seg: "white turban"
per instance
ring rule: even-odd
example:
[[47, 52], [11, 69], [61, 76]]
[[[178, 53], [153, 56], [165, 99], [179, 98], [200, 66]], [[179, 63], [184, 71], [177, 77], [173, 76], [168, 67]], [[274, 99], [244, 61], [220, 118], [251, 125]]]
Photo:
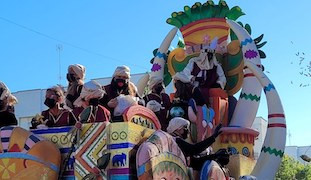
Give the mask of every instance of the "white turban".
[[151, 76], [151, 77], [148, 83], [149, 89], [151, 89], [156, 85], [160, 83], [163, 83], [163, 79], [161, 77], [157, 76]]
[[159, 112], [161, 109], [162, 105], [155, 100], [152, 100], [147, 103], [146, 107], [154, 112]]
[[114, 116], [121, 116], [128, 107], [135, 105], [137, 105], [137, 102], [135, 97], [128, 95], [126, 95], [120, 94], [117, 98], [118, 103], [116, 107], [114, 109]]
[[115, 71], [113, 75], [113, 77], [119, 76], [128, 77], [126, 78], [130, 79], [130, 68], [124, 65], [122, 66], [118, 66]]
[[63, 98], [64, 96], [65, 91], [64, 88], [58, 85], [54, 86], [50, 88], [47, 89], [46, 92], [48, 91], [52, 91], [56, 93], [55, 94], [59, 95], [59, 97]]
[[187, 120], [183, 118], [179, 117], [174, 117], [176, 118], [171, 119], [167, 128], [167, 132], [171, 134], [176, 130], [180, 129], [185, 126], [187, 126], [187, 128], [189, 128], [190, 122]]
[[70, 65], [68, 68], [68, 72], [71, 72], [75, 74], [77, 78], [83, 80], [85, 77], [85, 67], [83, 65], [77, 64], [73, 64], [75, 65]]
[[84, 84], [81, 92], [80, 95], [74, 103], [75, 106], [80, 107], [82, 106], [82, 100], [83, 98], [86, 102], [87, 101], [93, 98], [102, 98], [105, 93], [105, 92], [102, 88], [100, 84], [93, 80]]
[[8, 105], [12, 106], [13, 105], [17, 103], [17, 98], [11, 94], [10, 90], [8, 88], [4, 83], [0, 81], [0, 100], [7, 100]]

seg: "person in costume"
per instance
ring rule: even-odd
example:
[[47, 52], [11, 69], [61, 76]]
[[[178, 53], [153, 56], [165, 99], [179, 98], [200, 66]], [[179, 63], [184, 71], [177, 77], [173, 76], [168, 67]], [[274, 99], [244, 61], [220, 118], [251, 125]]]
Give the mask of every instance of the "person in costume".
[[77, 119], [71, 111], [67, 109], [63, 108], [64, 104], [64, 100], [65, 98], [63, 89], [59, 86], [54, 86], [54, 87], [47, 89], [46, 92], [44, 104], [48, 107], [48, 109], [44, 111], [42, 111], [41, 115], [43, 119], [42, 122], [48, 127], [56, 127], [74, 125], [77, 120]]
[[113, 75], [112, 78], [111, 83], [103, 87], [104, 91], [106, 92], [103, 97], [103, 98], [100, 99], [100, 104], [107, 108], [111, 113], [112, 115], [114, 114], [114, 110], [117, 106], [118, 105], [118, 101], [117, 97], [122, 94], [123, 95], [128, 95], [138, 100], [140, 98], [135, 98], [138, 97], [137, 90], [136, 86], [131, 82], [130, 81], [130, 71], [129, 67], [125, 66], [118, 66], [115, 70]]
[[[178, 116], [186, 118], [189, 118], [188, 113], [188, 107], [191, 107], [193, 103], [193, 105], [204, 106], [206, 103], [201, 92], [198, 87], [193, 86], [191, 83], [185, 83], [179, 80], [174, 80], [174, 85], [176, 89], [176, 91], [174, 95], [174, 98], [172, 103], [172, 107], [170, 111], [171, 118]], [[175, 110], [173, 109], [182, 109], [183, 114], [181, 115], [174, 115], [173, 111]]]
[[226, 84], [226, 78], [223, 70], [221, 66], [218, 62], [215, 55], [215, 51], [217, 46], [217, 38], [215, 38], [209, 45], [207, 37], [204, 44], [196, 45], [192, 47], [190, 46], [187, 47], [186, 52], [190, 54], [193, 53], [199, 53], [199, 56], [191, 58], [188, 63], [184, 70], [175, 74], [174, 79], [176, 82], [176, 87], [178, 92], [178, 88], [180, 83], [184, 83], [188, 86], [181, 88], [187, 88], [187, 92], [193, 92], [194, 99], [197, 101], [197, 94], [195, 89], [197, 86], [203, 95], [204, 100], [206, 104], [209, 104], [209, 88], [220, 88], [224, 89]]
[[222, 126], [221, 124], [216, 127], [213, 134], [211, 136], [204, 140], [200, 142], [195, 144], [191, 144], [185, 141], [185, 140], [188, 136], [190, 123], [189, 121], [183, 118], [179, 117], [174, 117], [176, 118], [171, 119], [167, 128], [167, 132], [176, 138], [176, 142], [179, 146], [180, 148], [183, 152], [186, 157], [187, 157], [200, 154], [201, 152], [205, 150], [211, 145], [215, 142], [215, 138], [221, 133], [220, 129]]
[[82, 123], [88, 123], [101, 122], [110, 121], [111, 117], [109, 110], [107, 109], [103, 106], [99, 104], [99, 99], [100, 99], [104, 96], [105, 92], [102, 88], [100, 84], [95, 81], [92, 80], [84, 84], [84, 85], [80, 94], [80, 95], [74, 103], [75, 107], [82, 107], [85, 109], [84, 110], [79, 116], [80, 121], [82, 121]]
[[0, 127], [2, 127], [12, 125], [17, 125], [17, 120], [14, 113], [14, 104], [18, 103], [17, 102], [17, 100], [15, 96], [13, 96], [8, 88], [4, 83], [0, 81]]
[[69, 108], [74, 109], [74, 102], [79, 96], [82, 90], [83, 84], [84, 84], [85, 72], [85, 68], [83, 65], [77, 64], [73, 64], [68, 67], [67, 79], [68, 81], [68, 86], [66, 98], [66, 104]]
[[164, 92], [164, 88], [163, 79], [159, 77], [155, 76], [154, 76], [150, 78], [149, 83], [149, 89], [152, 91], [143, 98], [146, 104], [146, 107], [152, 110], [157, 116], [161, 124], [161, 128], [164, 132], [168, 126], [169, 121], [168, 119], [169, 115], [169, 111], [171, 107], [171, 103], [170, 100], [169, 95]]
[[167, 132], [176, 138], [176, 142], [186, 157], [190, 157], [190, 167], [194, 168], [193, 169], [193, 170], [200, 171], [207, 160], [213, 160], [215, 161], [222, 167], [227, 164], [228, 164], [229, 160], [229, 156], [228, 152], [224, 149], [222, 149], [218, 150], [215, 154], [200, 154], [204, 151], [215, 142], [215, 139], [220, 135], [222, 131], [220, 130], [222, 126], [220, 123], [215, 129], [213, 134], [208, 138], [200, 142], [195, 144], [191, 144], [185, 141], [185, 140], [188, 136], [190, 122], [187, 120], [183, 118], [179, 117], [176, 117], [171, 120], [167, 129]]

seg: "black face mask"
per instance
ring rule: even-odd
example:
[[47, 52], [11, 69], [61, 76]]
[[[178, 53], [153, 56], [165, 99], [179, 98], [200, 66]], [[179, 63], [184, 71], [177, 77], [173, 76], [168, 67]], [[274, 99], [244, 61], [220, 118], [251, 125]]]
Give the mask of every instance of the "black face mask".
[[44, 103], [47, 107], [52, 108], [56, 106], [56, 101], [54, 99], [46, 98], [46, 101], [45, 99]]
[[211, 59], [212, 61], [213, 55], [213, 53], [209, 52], [207, 54], [209, 62]]
[[127, 83], [125, 79], [116, 79], [114, 80], [116, 84], [116, 85], [118, 88], [122, 88], [126, 87]]
[[188, 135], [188, 131], [189, 133], [188, 129], [184, 129], [184, 134], [183, 132], [182, 137], [183, 139], [187, 139]]
[[75, 76], [73, 75], [75, 74], [71, 74], [67, 73], [67, 80], [70, 82], [72, 82], [76, 80]]
[[96, 106], [98, 106], [99, 102], [99, 99], [97, 98], [93, 98], [89, 100], [89, 105]]
[[157, 86], [159, 87], [155, 87], [155, 92], [156, 94], [160, 94], [162, 92], [163, 88], [163, 86]]

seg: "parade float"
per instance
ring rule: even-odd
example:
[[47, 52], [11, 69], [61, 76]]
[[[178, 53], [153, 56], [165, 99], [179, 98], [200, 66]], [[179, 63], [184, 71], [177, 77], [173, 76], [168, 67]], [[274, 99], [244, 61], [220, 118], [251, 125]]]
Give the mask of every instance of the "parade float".
[[[229, 166], [230, 176], [237, 179], [242, 176], [251, 175], [261, 179], [273, 179], [277, 171], [284, 152], [286, 133], [285, 117], [281, 102], [275, 87], [263, 71], [263, 66], [260, 59], [265, 57], [264, 52], [260, 49], [266, 42], [261, 43], [263, 36], [252, 39], [250, 25], [241, 23], [237, 19], [244, 14], [238, 5], [230, 9], [224, 0], [215, 5], [213, 1], [208, 1], [202, 4], [198, 2], [191, 6], [185, 6], [183, 11], [172, 13], [171, 17], [166, 20], [168, 24], [175, 26], [167, 35], [160, 46], [154, 53], [151, 72], [145, 75], [138, 84], [138, 91], [143, 93], [148, 81], [153, 75], [162, 78], [166, 86], [171, 83], [175, 74], [184, 70], [192, 58], [199, 56], [202, 48], [210, 48], [223, 70], [226, 78], [226, 86], [222, 88], [210, 88], [209, 93], [210, 108], [189, 105], [188, 118], [191, 122], [191, 129], [189, 142], [199, 142], [209, 136], [212, 132], [214, 127], [221, 123], [223, 126], [222, 133], [212, 146], [215, 153], [218, 149], [226, 149], [231, 153]], [[1, 129], [0, 179], [70, 179], [193, 179], [192, 170], [187, 166], [186, 159], [172, 136], [160, 130], [161, 126], [157, 117], [152, 111], [142, 106], [135, 105], [128, 108], [123, 114], [124, 122], [112, 123], [78, 123], [74, 127], [64, 127], [44, 129], [37, 129], [29, 131], [16, 127], [5, 127]], [[259, 106], [262, 88], [266, 97], [268, 106], [268, 121], [267, 132], [259, 158], [255, 162], [254, 155], [254, 144], [259, 132], [251, 128]], [[213, 163], [209, 161], [205, 163], [200, 175], [200, 179], [208, 179], [223, 176], [216, 175], [212, 167]], [[171, 51], [167, 51], [178, 30], [182, 33], [183, 41], [179, 47]], [[233, 96], [240, 91], [240, 95], [238, 101]], [[73, 134], [72, 129], [77, 129]]]

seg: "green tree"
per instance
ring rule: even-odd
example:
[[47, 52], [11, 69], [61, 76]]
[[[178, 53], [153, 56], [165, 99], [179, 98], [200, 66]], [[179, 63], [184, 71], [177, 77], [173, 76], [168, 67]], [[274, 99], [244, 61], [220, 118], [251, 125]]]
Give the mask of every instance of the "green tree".
[[279, 168], [279, 169], [276, 175], [276, 180], [311, 180], [311, 165], [304, 165], [292, 158], [286, 155], [282, 158], [282, 161]]
[[298, 179], [311, 180], [311, 165], [309, 164], [307, 165], [306, 165], [296, 174], [296, 178]]

